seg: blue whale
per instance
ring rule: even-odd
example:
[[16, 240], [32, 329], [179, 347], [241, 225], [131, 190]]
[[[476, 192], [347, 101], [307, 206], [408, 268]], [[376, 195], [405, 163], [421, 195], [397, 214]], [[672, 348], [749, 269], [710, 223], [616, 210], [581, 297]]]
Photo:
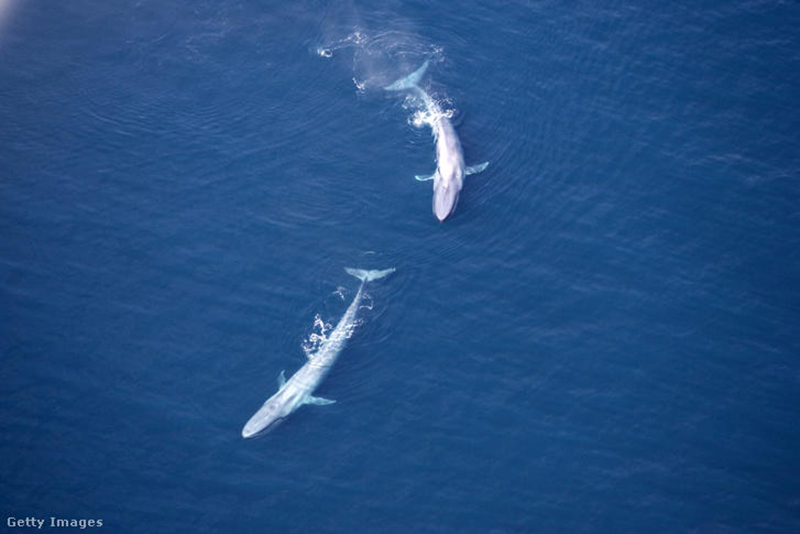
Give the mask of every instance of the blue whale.
[[394, 272], [394, 268], [383, 270], [366, 270], [346, 268], [347, 272], [361, 280], [361, 284], [355, 297], [329, 337], [316, 352], [308, 356], [308, 361], [287, 381], [282, 371], [278, 378], [278, 389], [247, 422], [241, 432], [243, 438], [249, 438], [272, 429], [300, 407], [306, 404], [325, 405], [336, 401], [313, 396], [312, 394], [329, 372], [344, 347], [349, 336], [355, 326], [356, 317], [363, 295], [364, 288], [367, 282], [380, 279]]
[[441, 222], [448, 218], [454, 212], [464, 180], [465, 176], [483, 171], [489, 163], [485, 162], [478, 165], [466, 166], [460, 140], [450, 120], [440, 112], [431, 98], [418, 84], [430, 64], [427, 60], [419, 69], [407, 76], [383, 88], [388, 91], [410, 91], [417, 95], [423, 102], [430, 116], [434, 117], [431, 123], [432, 132], [436, 143], [436, 155], [437, 167], [435, 172], [428, 176], [416, 176], [417, 181], [424, 181], [433, 180], [433, 212], [437, 218]]

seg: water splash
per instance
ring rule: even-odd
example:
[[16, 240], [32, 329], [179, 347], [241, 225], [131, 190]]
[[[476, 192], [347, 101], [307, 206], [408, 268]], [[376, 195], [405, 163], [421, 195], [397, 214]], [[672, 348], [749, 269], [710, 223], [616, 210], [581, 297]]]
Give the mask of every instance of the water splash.
[[363, 93], [365, 90], [366, 84], [367, 84], [366, 80], [360, 82], [357, 78], [353, 77], [353, 81], [359, 93]]
[[328, 58], [332, 58], [335, 51], [345, 48], [364, 45], [368, 42], [367, 36], [360, 31], [358, 29], [346, 37], [326, 46], [321, 46], [316, 49], [317, 54], [321, 57]]
[[414, 96], [408, 96], [404, 105], [404, 109], [415, 109], [414, 113], [410, 115], [407, 122], [411, 125], [418, 128], [426, 126], [434, 128], [437, 122], [442, 118], [452, 119], [455, 114], [455, 109], [449, 108], [443, 106], [450, 103], [446, 100], [434, 101], [432, 106], [428, 106], [420, 109], [420, 99]]
[[319, 314], [316, 314], [312, 331], [307, 338], [301, 344], [302, 349], [308, 358], [314, 355], [324, 344], [328, 339], [328, 333], [333, 328], [331, 324], [324, 322]]
[[338, 286], [336, 291], [332, 294], [339, 296], [341, 300], [345, 300], [345, 294], [346, 288], [342, 286]]
[[[374, 306], [374, 302], [372, 298], [369, 294], [365, 293], [362, 298], [362, 302], [359, 307], [359, 310], [363, 309], [368, 310], [372, 310]], [[355, 323], [361, 324], [362, 319], [356, 319]]]
[[[316, 354], [330, 341], [337, 341], [346, 340], [350, 338], [358, 327], [364, 323], [363, 319], [357, 318], [353, 321], [344, 325], [338, 330], [330, 323], [325, 321], [321, 318], [320, 314], [316, 314], [312, 331], [306, 339], [301, 343], [301, 347], [307, 358], [311, 359]], [[362, 304], [359, 309], [365, 308], [371, 310], [373, 306], [371, 299], [366, 304]], [[334, 294], [340, 295], [344, 299], [343, 288], [339, 288]]]

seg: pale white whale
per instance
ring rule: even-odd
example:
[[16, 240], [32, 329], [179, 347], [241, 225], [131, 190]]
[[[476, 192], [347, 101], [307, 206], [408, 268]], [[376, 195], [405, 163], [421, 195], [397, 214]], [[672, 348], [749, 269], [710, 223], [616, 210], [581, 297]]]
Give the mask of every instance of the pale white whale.
[[308, 356], [308, 361], [287, 382], [283, 370], [278, 377], [278, 391], [267, 400], [264, 404], [247, 422], [242, 430], [242, 438], [248, 438], [271, 429], [304, 404], [312, 404], [323, 405], [335, 402], [324, 398], [311, 396], [312, 394], [326, 376], [344, 347], [355, 324], [356, 317], [363, 295], [364, 288], [367, 282], [380, 279], [394, 272], [394, 268], [383, 270], [366, 270], [346, 268], [345, 270], [362, 281], [356, 296], [330, 335], [316, 352]]
[[435, 173], [429, 176], [416, 176], [417, 180], [422, 181], [433, 180], [433, 212], [441, 223], [454, 212], [463, 184], [465, 175], [481, 172], [489, 165], [488, 161], [474, 166], [466, 166], [459, 137], [448, 118], [441, 113], [431, 98], [418, 84], [430, 64], [427, 60], [419, 69], [407, 76], [385, 87], [386, 91], [399, 91], [406, 90], [411, 91], [421, 98], [428, 113], [432, 118], [431, 127], [436, 143], [436, 154], [437, 168]]

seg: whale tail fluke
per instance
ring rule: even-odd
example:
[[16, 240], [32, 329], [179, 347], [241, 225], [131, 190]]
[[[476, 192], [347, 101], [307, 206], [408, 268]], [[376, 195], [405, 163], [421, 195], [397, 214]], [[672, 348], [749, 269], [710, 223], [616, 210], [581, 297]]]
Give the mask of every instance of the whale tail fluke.
[[389, 85], [384, 87], [385, 90], [390, 91], [398, 91], [411, 89], [417, 86], [418, 82], [423, 76], [429, 65], [429, 61], [426, 60], [421, 67], [412, 73], [405, 77], [400, 79]]
[[349, 274], [359, 279], [364, 283], [383, 278], [394, 272], [395, 268], [391, 268], [383, 270], [368, 270], [349, 268], [345, 268], [345, 271]]

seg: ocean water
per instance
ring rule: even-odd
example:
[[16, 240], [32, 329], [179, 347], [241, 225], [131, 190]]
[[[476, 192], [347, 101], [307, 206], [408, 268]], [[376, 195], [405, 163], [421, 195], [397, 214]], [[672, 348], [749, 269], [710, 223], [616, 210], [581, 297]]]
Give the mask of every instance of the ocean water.
[[[646, 2], [159, 2], [43, 1], [0, 0], [0, 454], [0, 519], [101, 519], [103, 532], [378, 532], [800, 532], [800, 295], [799, 6], [794, 2], [712, 1], [693, 5]], [[318, 393], [337, 404], [303, 407], [273, 432], [250, 441], [239, 436], [245, 422], [275, 390], [277, 374], [297, 371], [322, 322], [335, 325], [359, 287], [347, 267], [398, 269], [392, 276], [370, 285], [361, 323]], [[454, 120], [468, 163], [492, 162], [486, 172], [468, 177], [454, 216], [440, 225], [431, 212], [431, 184], [412, 179], [435, 169], [433, 140], [411, 101], [380, 88], [430, 60], [423, 85]]]

